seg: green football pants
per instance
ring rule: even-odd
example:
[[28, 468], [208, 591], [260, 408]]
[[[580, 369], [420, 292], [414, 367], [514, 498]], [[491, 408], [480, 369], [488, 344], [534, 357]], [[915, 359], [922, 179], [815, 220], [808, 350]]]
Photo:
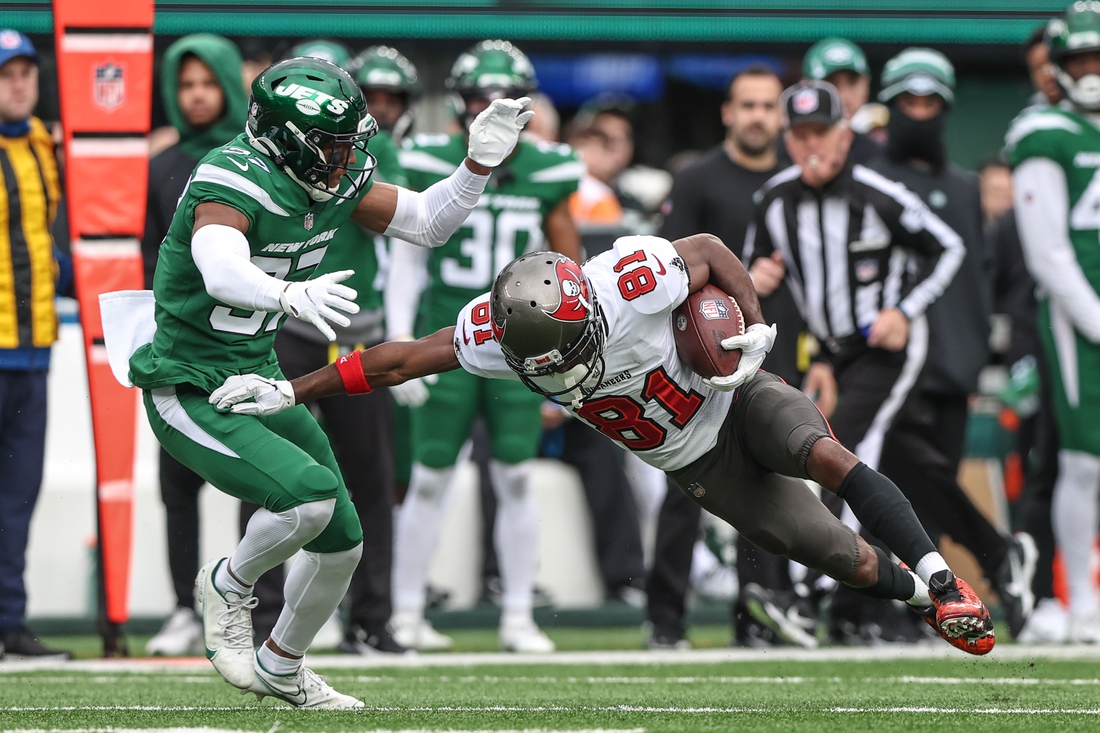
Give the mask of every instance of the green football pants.
[[1074, 329], [1067, 316], [1048, 300], [1039, 304], [1039, 331], [1050, 365], [1053, 402], [1061, 449], [1100, 455], [1100, 345], [1093, 344]]
[[430, 468], [441, 468], [453, 466], [478, 414], [486, 420], [493, 458], [505, 464], [514, 464], [536, 457], [541, 429], [540, 405], [545, 398], [532, 392], [520, 382], [481, 378], [460, 369], [440, 374], [437, 383], [429, 385], [430, 397], [425, 404], [411, 411], [411, 436], [414, 461]]
[[333, 517], [322, 533], [304, 547], [307, 551], [322, 553], [342, 552], [358, 545], [364, 536], [327, 437], [305, 406], [300, 405], [274, 416], [258, 417], [218, 412], [208, 401], [208, 395], [187, 385], [143, 390], [144, 404], [155, 436], [171, 455], [225, 493], [277, 513], [310, 502], [336, 498]]

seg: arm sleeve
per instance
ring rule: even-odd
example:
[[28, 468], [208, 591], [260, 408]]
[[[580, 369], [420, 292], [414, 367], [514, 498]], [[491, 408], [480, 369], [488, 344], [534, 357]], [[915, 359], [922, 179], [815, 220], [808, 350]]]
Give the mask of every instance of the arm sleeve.
[[278, 312], [283, 310], [279, 297], [287, 283], [268, 275], [251, 263], [248, 243], [243, 233], [232, 227], [211, 223], [193, 232], [191, 246], [193, 260], [202, 277], [207, 293], [212, 297], [228, 305], [254, 311]]
[[453, 174], [418, 193], [406, 188], [398, 187], [396, 207], [392, 218], [384, 234], [426, 247], [438, 247], [447, 242], [476, 205], [490, 177], [473, 174], [463, 162]]
[[413, 336], [419, 300], [426, 278], [425, 265], [427, 258], [427, 250], [404, 241], [393, 238], [390, 242], [390, 261], [384, 294], [384, 303], [387, 340], [396, 340]]
[[1015, 208], [1020, 240], [1028, 269], [1039, 285], [1069, 316], [1075, 328], [1093, 343], [1100, 343], [1100, 297], [1088, 281], [1078, 263], [1069, 234], [1069, 196], [1064, 172], [1058, 164], [1047, 158], [1029, 158], [1016, 168], [1013, 175]]

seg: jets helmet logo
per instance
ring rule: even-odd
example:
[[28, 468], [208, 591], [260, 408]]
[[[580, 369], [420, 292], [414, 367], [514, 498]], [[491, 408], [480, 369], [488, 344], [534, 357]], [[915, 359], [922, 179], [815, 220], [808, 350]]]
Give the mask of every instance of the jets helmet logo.
[[556, 263], [555, 272], [559, 284], [560, 300], [554, 312], [544, 311], [549, 317], [559, 321], [572, 322], [579, 322], [586, 319], [590, 309], [588, 292], [586, 280], [578, 265], [572, 261], [560, 260]]

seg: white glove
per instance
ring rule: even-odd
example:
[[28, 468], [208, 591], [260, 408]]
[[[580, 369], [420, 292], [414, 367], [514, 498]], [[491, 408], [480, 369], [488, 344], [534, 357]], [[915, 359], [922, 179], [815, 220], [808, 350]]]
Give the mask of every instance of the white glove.
[[438, 382], [438, 375], [429, 375], [422, 378], [414, 378], [405, 382], [389, 387], [390, 392], [397, 404], [410, 408], [417, 408], [424, 404], [428, 399], [430, 395], [427, 385]]
[[751, 380], [756, 374], [774, 343], [777, 333], [775, 325], [753, 324], [747, 328], [744, 334], [727, 338], [721, 342], [722, 348], [728, 351], [739, 349], [744, 353], [735, 372], [728, 376], [705, 379], [704, 382], [713, 389], [720, 391], [730, 391]]
[[353, 314], [359, 312], [359, 306], [354, 302], [358, 294], [354, 289], [338, 284], [355, 274], [351, 269], [323, 275], [315, 279], [290, 283], [280, 295], [280, 303], [283, 310], [291, 315], [316, 326], [321, 333], [330, 341], [336, 341], [336, 334], [326, 321], [345, 327], [350, 325], [350, 320], [335, 309]]
[[231, 376], [209, 396], [209, 403], [215, 405], [218, 410], [247, 415], [268, 416], [277, 414], [295, 405], [295, 394], [289, 381], [269, 379], [253, 374]]
[[517, 100], [507, 99], [495, 100], [475, 118], [470, 127], [468, 157], [477, 163], [490, 168], [497, 167], [509, 156], [516, 146], [521, 130], [534, 115], [534, 111], [528, 109], [532, 100], [526, 96]]

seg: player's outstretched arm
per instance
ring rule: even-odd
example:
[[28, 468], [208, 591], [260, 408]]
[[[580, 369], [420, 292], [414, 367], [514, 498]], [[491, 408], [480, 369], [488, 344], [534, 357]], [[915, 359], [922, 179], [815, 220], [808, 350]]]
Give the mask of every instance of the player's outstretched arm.
[[518, 141], [519, 134], [534, 113], [529, 110], [530, 99], [526, 97], [518, 100], [504, 99], [495, 100], [472, 122], [470, 130], [468, 156], [452, 175], [419, 193], [379, 182], [361, 199], [351, 217], [368, 230], [405, 240], [422, 246], [437, 247], [447, 242], [476, 205], [492, 170], [510, 155]]
[[460, 366], [453, 347], [454, 327], [448, 327], [415, 341], [384, 343], [364, 351], [356, 351], [341, 358], [336, 362], [290, 382], [264, 378], [253, 374], [233, 376], [210, 395], [209, 402], [220, 410], [253, 415], [273, 415], [296, 405], [333, 395], [366, 393], [375, 388], [393, 386], [414, 378], [452, 370]]

